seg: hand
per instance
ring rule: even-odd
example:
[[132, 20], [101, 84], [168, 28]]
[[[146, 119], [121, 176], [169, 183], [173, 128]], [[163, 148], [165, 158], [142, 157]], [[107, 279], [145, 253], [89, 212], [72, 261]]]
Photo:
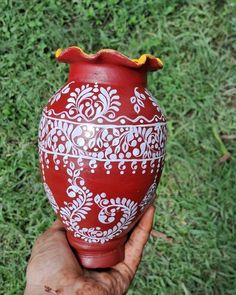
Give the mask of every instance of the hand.
[[129, 287], [141, 260], [143, 250], [151, 231], [154, 213], [154, 208], [152, 205], [147, 211], [134, 229], [130, 237], [125, 246], [125, 260], [108, 269], [102, 271], [90, 270], [84, 269], [79, 263], [73, 253], [67, 241], [64, 227], [62, 223], [58, 220], [44, 233], [39, 237], [34, 246], [32, 252], [31, 257], [28, 264], [26, 277], [27, 281], [24, 295], [47, 295], [51, 294], [64, 295], [75, 295], [84, 294], [88, 295], [92, 294], [101, 295], [120, 295], [125, 293]]

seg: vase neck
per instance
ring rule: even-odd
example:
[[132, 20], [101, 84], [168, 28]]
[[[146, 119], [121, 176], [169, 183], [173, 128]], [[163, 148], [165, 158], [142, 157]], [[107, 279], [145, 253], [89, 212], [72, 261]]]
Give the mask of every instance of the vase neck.
[[84, 62], [79, 62], [81, 63], [76, 63], [70, 64], [70, 68], [68, 80], [72, 82], [72, 80], [83, 83], [93, 83], [95, 82], [103, 84], [117, 85], [141, 85], [146, 88], [147, 82], [147, 72], [143, 69], [134, 69], [111, 64], [96, 64]]

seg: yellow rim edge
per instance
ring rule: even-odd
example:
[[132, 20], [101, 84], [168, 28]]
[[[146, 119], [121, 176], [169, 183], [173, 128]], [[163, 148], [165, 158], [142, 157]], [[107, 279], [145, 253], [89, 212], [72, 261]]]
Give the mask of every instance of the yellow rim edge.
[[[157, 58], [154, 56], [150, 54], [143, 54], [137, 59], [133, 59], [127, 58], [130, 60], [133, 62], [134, 62], [139, 65], [145, 64], [145, 63], [147, 59], [147, 58], [156, 59], [158, 63], [162, 66], [163, 66], [163, 62], [158, 58]], [[55, 57], [58, 58], [61, 54], [63, 50], [60, 48], [58, 48], [55, 53]], [[72, 46], [73, 48], [77, 48], [83, 53], [86, 55], [87, 55], [80, 47]], [[99, 51], [106, 50], [110, 50], [108, 49], [103, 49]]]
[[163, 62], [158, 58], [157, 58], [154, 56], [150, 54], [145, 54], [141, 55], [138, 59], [131, 59], [131, 60], [139, 65], [145, 64], [145, 63], [147, 59], [147, 58], [156, 59], [158, 63], [162, 66], [163, 66]]
[[58, 48], [55, 53], [55, 57], [58, 58], [61, 54], [63, 50], [60, 48]]

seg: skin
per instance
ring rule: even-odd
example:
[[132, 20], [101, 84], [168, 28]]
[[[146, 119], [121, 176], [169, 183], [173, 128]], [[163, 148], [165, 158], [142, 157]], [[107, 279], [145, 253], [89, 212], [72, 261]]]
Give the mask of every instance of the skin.
[[67, 241], [64, 227], [60, 221], [56, 220], [52, 226], [38, 238], [33, 248], [30, 260], [28, 264], [26, 277], [27, 281], [26, 287], [24, 295], [47, 295], [51, 294], [62, 295], [88, 295], [92, 294], [101, 295], [118, 295], [125, 294], [129, 287], [140, 263], [144, 247], [148, 240], [152, 226], [154, 213], [155, 209], [152, 205], [146, 212], [133, 231], [125, 246], [125, 260], [108, 269], [100, 270], [89, 270], [85, 269], [79, 264], [70, 247]]

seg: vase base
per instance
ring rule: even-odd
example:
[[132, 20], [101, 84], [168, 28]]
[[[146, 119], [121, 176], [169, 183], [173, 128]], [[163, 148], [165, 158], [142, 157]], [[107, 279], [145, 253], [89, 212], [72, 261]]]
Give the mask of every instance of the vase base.
[[82, 266], [89, 269], [100, 268], [108, 268], [115, 265], [120, 262], [123, 261], [124, 257], [124, 251], [123, 246], [122, 248], [111, 250], [113, 251], [100, 253], [99, 252], [95, 253], [88, 254], [88, 255], [77, 252], [76, 251], [76, 255], [78, 259]]
[[81, 265], [85, 268], [91, 269], [100, 268], [107, 268], [111, 267], [124, 260], [124, 245], [127, 237], [123, 237], [104, 244], [96, 245], [82, 241], [79, 241], [70, 234], [72, 233], [67, 232], [67, 236], [69, 243], [74, 250], [76, 256]]

